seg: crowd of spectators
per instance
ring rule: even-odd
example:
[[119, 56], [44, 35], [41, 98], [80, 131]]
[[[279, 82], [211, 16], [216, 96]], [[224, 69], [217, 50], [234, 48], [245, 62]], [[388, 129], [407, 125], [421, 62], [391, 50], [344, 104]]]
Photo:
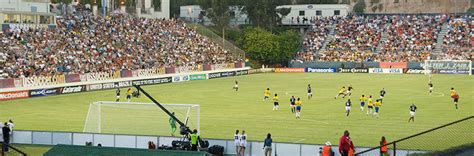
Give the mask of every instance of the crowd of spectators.
[[446, 19], [447, 16], [443, 15], [432, 16], [424, 15], [408, 15], [404, 16], [393, 16], [391, 20], [391, 24], [387, 31], [387, 39], [383, 44], [379, 55], [380, 61], [405, 61], [403, 62], [412, 61], [422, 61], [428, 58], [431, 51], [435, 48], [437, 40], [438, 34], [440, 31], [443, 23]]
[[373, 58], [373, 52], [377, 46], [381, 37], [385, 24], [388, 19], [387, 16], [372, 16], [368, 17], [360, 16], [348, 16], [343, 18], [339, 19], [335, 29], [334, 39], [329, 42], [326, 48], [326, 52], [320, 54], [319, 60], [324, 61], [371, 61]]
[[167, 67], [194, 67], [198, 64], [209, 64], [232, 63], [242, 60], [233, 57], [229, 52], [207, 38], [199, 34], [192, 28], [187, 27], [183, 21], [174, 19], [167, 20], [135, 18], [130, 16], [117, 14], [105, 17], [92, 15], [90, 11], [83, 10], [71, 15], [65, 15], [57, 19], [57, 29], [31, 29], [27, 30], [13, 29], [0, 33], [0, 78], [15, 78], [73, 73], [110, 72], [125, 69], [131, 70]]
[[322, 17], [320, 18], [316, 18], [311, 20], [311, 26], [310, 30], [306, 33], [306, 37], [303, 39], [301, 51], [297, 53], [297, 58], [298, 58], [303, 61], [314, 61], [315, 57], [314, 52], [320, 50], [320, 47], [321, 49], [326, 38], [329, 33], [329, 28], [336, 20], [336, 18], [332, 17]]
[[462, 60], [474, 59], [472, 57], [474, 52], [473, 48], [474, 44], [474, 21], [472, 21], [472, 16], [465, 15], [460, 17], [454, 18], [449, 20], [448, 24], [447, 33], [443, 39], [442, 52], [441, 56], [439, 56], [439, 59]]
[[[331, 17], [329, 21], [324, 21], [322, 19], [310, 20], [314, 24], [303, 40], [303, 45], [301, 50], [296, 54], [295, 61], [356, 61], [358, 62], [369, 61], [397, 62], [402, 61], [406, 62], [411, 61], [423, 61], [427, 59], [432, 59], [432, 53], [436, 47], [438, 36], [444, 23], [448, 22], [448, 31], [445, 37], [441, 55], [434, 58], [439, 59], [448, 59], [461, 60], [472, 59], [474, 40], [474, 25], [472, 21], [472, 16], [468, 15], [461, 16], [456, 18], [445, 15], [394, 15], [372, 16], [354, 16], [336, 17]], [[332, 25], [335, 22], [334, 37], [332, 40], [328, 41], [324, 51], [321, 51], [324, 42], [328, 39], [329, 31], [328, 25]], [[382, 34], [385, 30], [387, 40], [381, 41]], [[378, 45], [381, 49], [376, 54]], [[324, 28], [321, 23], [326, 24]]]

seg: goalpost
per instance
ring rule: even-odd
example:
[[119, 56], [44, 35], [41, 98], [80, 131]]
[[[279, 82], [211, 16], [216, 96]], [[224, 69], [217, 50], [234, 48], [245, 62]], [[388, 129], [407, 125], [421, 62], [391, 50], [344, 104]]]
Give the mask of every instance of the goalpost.
[[[152, 135], [171, 135], [171, 126], [169, 122], [170, 116], [163, 111], [154, 103], [128, 102], [121, 102], [100, 101], [96, 102], [90, 103], [84, 127], [83, 132], [96, 133], [127, 134]], [[174, 112], [176, 117], [184, 123], [191, 129], [197, 129], [200, 133], [200, 106], [195, 104], [162, 104], [165, 108], [171, 112]], [[176, 130], [174, 135], [180, 135], [180, 126], [176, 121]]]
[[472, 61], [468, 60], [425, 60], [424, 64], [422, 66], [426, 72], [423, 73], [428, 74], [434, 73], [437, 74], [467, 74], [472, 75]]

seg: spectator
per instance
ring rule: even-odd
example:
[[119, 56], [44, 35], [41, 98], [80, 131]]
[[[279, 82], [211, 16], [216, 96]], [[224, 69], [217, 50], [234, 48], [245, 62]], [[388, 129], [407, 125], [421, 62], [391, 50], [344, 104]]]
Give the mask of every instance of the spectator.
[[271, 135], [272, 134], [268, 133], [266, 139], [264, 141], [264, 148], [263, 146], [264, 151], [264, 155], [267, 156], [271, 156], [272, 152], [272, 140]]
[[3, 142], [3, 151], [8, 152], [9, 150], [9, 146], [8, 148], [10, 141], [10, 133], [11, 131], [9, 127], [8, 128], [8, 124], [9, 123], [5, 122], [3, 128], [2, 126]]
[[380, 143], [381, 148], [380, 149], [380, 156], [390, 155], [388, 153], [388, 149], [387, 142], [384, 136], [382, 136]]
[[152, 150], [156, 149], [156, 146], [153, 141], [149, 141], [148, 144], [148, 149]]
[[355, 151], [353, 143], [350, 137], [349, 136], [349, 132], [346, 130], [342, 136], [340, 137], [339, 142], [339, 152], [341, 155], [342, 156], [349, 156], [349, 152], [352, 150], [353, 151]]
[[9, 119], [8, 123], [7, 124], [8, 128], [10, 128], [10, 134], [14, 133], [13, 132], [14, 123], [13, 123], [12, 119]]

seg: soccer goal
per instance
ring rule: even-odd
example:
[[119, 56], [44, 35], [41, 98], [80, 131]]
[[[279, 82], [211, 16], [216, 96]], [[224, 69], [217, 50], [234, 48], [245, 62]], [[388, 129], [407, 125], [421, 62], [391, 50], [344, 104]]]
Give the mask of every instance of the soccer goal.
[[424, 64], [422, 66], [426, 72], [423, 73], [428, 74], [434, 73], [445, 74], [467, 74], [472, 75], [472, 61], [468, 60], [425, 60]]
[[[125, 134], [150, 135], [170, 135], [171, 131], [170, 116], [153, 103], [127, 102], [116, 102], [101, 101], [97, 102], [94, 102], [90, 104], [84, 127], [83, 132], [96, 133]], [[200, 106], [195, 104], [161, 104], [168, 110], [174, 113], [177, 118], [184, 123], [191, 129], [197, 129], [200, 133]], [[179, 135], [179, 129], [180, 125], [176, 122], [176, 131], [173, 135]]]

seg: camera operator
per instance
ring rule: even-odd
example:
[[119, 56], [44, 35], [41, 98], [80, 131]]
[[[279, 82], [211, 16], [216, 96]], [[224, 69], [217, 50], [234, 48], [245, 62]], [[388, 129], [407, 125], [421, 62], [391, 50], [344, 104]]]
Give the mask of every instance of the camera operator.
[[194, 129], [192, 133], [193, 134], [190, 134], [191, 147], [191, 151], [196, 151], [198, 150], [197, 146], [198, 148], [198, 142], [202, 141], [201, 140], [201, 139], [197, 133], [198, 132], [197, 129]]

